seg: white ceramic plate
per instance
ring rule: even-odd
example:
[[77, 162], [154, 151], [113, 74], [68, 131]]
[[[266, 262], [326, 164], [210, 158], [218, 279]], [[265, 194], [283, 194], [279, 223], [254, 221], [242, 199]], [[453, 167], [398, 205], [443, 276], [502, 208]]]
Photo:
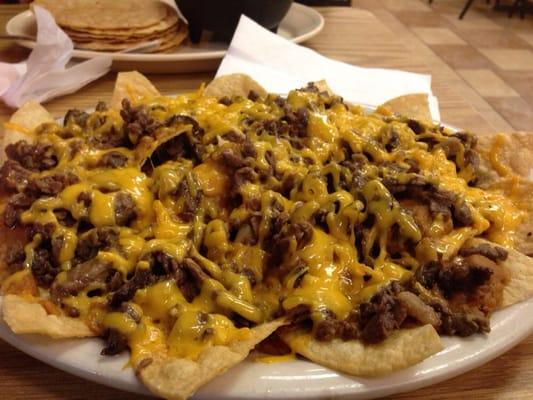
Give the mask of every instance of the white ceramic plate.
[[[227, 44], [219, 42], [206, 42], [196, 45], [185, 45], [178, 48], [175, 52], [156, 54], [127, 54], [113, 53], [113, 70], [128, 70], [135, 69], [141, 72], [150, 73], [171, 73], [208, 71], [215, 70], [223, 57], [227, 49]], [[278, 30], [278, 34], [296, 43], [300, 43], [318, 34], [324, 26], [324, 19], [320, 13], [309, 7], [297, 3], [293, 3], [287, 15], [281, 22]], [[6, 25], [6, 32], [11, 35], [35, 35], [35, 19], [31, 11], [27, 10], [11, 18]], [[101, 55], [101, 52], [82, 50], [73, 50], [73, 56], [77, 58], [86, 59]], [[33, 48], [36, 42], [25, 40], [21, 40], [16, 42], [27, 48]]]

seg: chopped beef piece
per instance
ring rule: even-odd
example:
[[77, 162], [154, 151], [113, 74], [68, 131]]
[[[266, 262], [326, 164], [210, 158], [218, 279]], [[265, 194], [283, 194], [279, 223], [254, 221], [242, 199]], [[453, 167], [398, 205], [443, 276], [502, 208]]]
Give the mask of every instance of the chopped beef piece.
[[[90, 145], [98, 149], [108, 149], [116, 147], [131, 147], [131, 144], [128, 138], [123, 129], [118, 128], [114, 125], [110, 125], [108, 130], [104, 131], [99, 134], [91, 135], [88, 140]], [[101, 126], [105, 122], [106, 116], [103, 116], [100, 118], [104, 121], [100, 121]], [[97, 130], [97, 127], [93, 127], [93, 129]]]
[[128, 99], [125, 98], [122, 102], [122, 109], [119, 113], [124, 121], [124, 131], [126, 135], [133, 144], [137, 144], [141, 137], [146, 135], [151, 136], [161, 127], [161, 124], [153, 119], [150, 115], [146, 106], [141, 105], [133, 107]]
[[507, 259], [508, 253], [504, 248], [498, 246], [494, 246], [488, 243], [482, 243], [474, 246], [464, 247], [459, 251], [459, 255], [463, 257], [467, 257], [472, 255], [477, 254], [481, 255], [495, 262], [499, 261], [503, 261]]
[[477, 137], [474, 135], [468, 132], [460, 131], [462, 132], [454, 132], [453, 136], [460, 140], [467, 149], [474, 149], [477, 143]]
[[54, 262], [52, 251], [47, 246], [42, 244], [34, 250], [31, 267], [32, 272], [39, 286], [46, 288], [50, 287], [55, 278], [60, 271], [60, 267]]
[[139, 323], [141, 319], [142, 315], [140, 315], [135, 307], [133, 307], [131, 303], [122, 303], [124, 304], [120, 307], [120, 311], [128, 315], [131, 319], [137, 323]]
[[361, 339], [368, 343], [377, 343], [385, 339], [395, 330], [399, 328], [407, 316], [407, 312], [403, 304], [395, 296], [400, 292], [401, 288], [397, 281], [393, 283], [374, 295], [370, 301], [366, 303], [362, 303], [359, 308], [359, 313], [358, 320], [361, 333]]
[[128, 157], [122, 153], [118, 151], [111, 151], [104, 154], [100, 159], [97, 164], [98, 167], [107, 168], [121, 168], [125, 166], [128, 162]]
[[258, 175], [253, 168], [245, 166], [238, 169], [232, 174], [230, 175], [231, 183], [229, 193], [229, 197], [233, 206], [236, 207], [242, 203], [242, 197], [240, 193], [240, 187], [247, 182], [257, 182], [259, 178]]
[[89, 119], [89, 115], [87, 112], [81, 111], [77, 109], [69, 109], [64, 117], [63, 124], [65, 126], [74, 124], [79, 126], [83, 128], [86, 127], [87, 121], [88, 117]]
[[435, 306], [436, 311], [440, 314], [441, 324], [438, 329], [440, 334], [461, 336], [462, 337], [466, 337], [478, 333], [486, 333], [490, 332], [490, 323], [488, 319], [482, 315], [474, 313], [470, 314], [464, 313], [454, 313], [447, 309], [439, 306]]
[[5, 149], [7, 156], [11, 159], [19, 162], [21, 166], [29, 170], [38, 171], [49, 170], [57, 165], [57, 159], [54, 153], [52, 146], [43, 143], [31, 144], [27, 143], [24, 139], [15, 143], [8, 145]]
[[90, 207], [92, 202], [92, 197], [90, 192], [81, 192], [78, 196], [77, 201], [83, 203], [84, 206], [86, 207]]
[[410, 129], [416, 134], [418, 135], [425, 132], [425, 128], [421, 123], [416, 120], [410, 119], [408, 119], [407, 124]]
[[117, 331], [113, 329], [109, 329], [106, 333], [105, 339], [106, 341], [106, 345], [101, 352], [101, 355], [110, 356], [117, 355], [128, 349], [128, 343], [127, 339], [124, 335]]
[[242, 154], [242, 152], [237, 149], [231, 148], [226, 148], [221, 151], [215, 154], [214, 157], [216, 161], [220, 161], [224, 165], [231, 169], [238, 169], [243, 167], [247, 165], [247, 162], [245, 158]]
[[64, 209], [57, 209], [53, 211], [59, 223], [64, 226], [71, 227], [75, 225], [76, 224], [76, 220], [68, 210]]
[[250, 100], [255, 102], [256, 101], [260, 98], [260, 95], [256, 92], [254, 90], [250, 90], [247, 97]]
[[4, 210], [4, 223], [6, 227], [13, 228], [18, 221], [20, 215], [24, 210], [29, 208], [35, 199], [31, 196], [27, 195], [24, 193], [17, 193], [9, 198], [9, 200]]
[[219, 99], [219, 103], [224, 105], [229, 106], [233, 103], [232, 100], [227, 96], [225, 96]]
[[150, 258], [149, 259], [152, 273], [158, 277], [167, 276], [172, 277], [176, 282], [177, 285], [184, 296], [188, 301], [192, 301], [200, 292], [201, 283], [195, 275], [193, 269], [196, 271], [201, 269], [194, 260], [187, 258], [181, 263], [176, 260], [165, 253], [160, 251], [157, 251], [150, 254]]
[[100, 250], [106, 250], [116, 246], [119, 236], [118, 228], [110, 227], [93, 228], [79, 237], [75, 253], [75, 263], [81, 263], [89, 260], [95, 257]]
[[330, 341], [336, 338], [340, 338], [343, 340], [354, 340], [359, 338], [360, 332], [357, 320], [357, 314], [354, 313], [345, 320], [339, 320], [332, 318], [327, 318], [319, 322], [316, 327], [315, 336], [318, 341]]
[[177, 197], [183, 199], [183, 205], [181, 210], [178, 216], [186, 222], [190, 222], [196, 214], [198, 206], [202, 198], [202, 193], [196, 182], [193, 178], [189, 179], [185, 178], [179, 184], [175, 194]]
[[136, 205], [132, 197], [129, 193], [123, 192], [118, 192], [115, 196], [114, 200], [115, 222], [118, 226], [128, 226], [137, 216]]
[[96, 104], [95, 109], [95, 111], [98, 112], [104, 112], [108, 110], [108, 106], [107, 106], [106, 102], [102, 101], [100, 101]]
[[94, 258], [70, 269], [67, 272], [65, 280], [60, 282], [54, 282], [50, 290], [51, 297], [57, 304], [61, 298], [71, 295], [73, 297], [88, 286], [97, 283], [104, 284], [110, 274], [112, 265], [108, 262], [104, 262], [95, 258]]
[[492, 261], [480, 255], [471, 255], [463, 262], [454, 262], [443, 267], [439, 272], [437, 284], [442, 291], [445, 297], [449, 297], [456, 292], [461, 292], [472, 293], [475, 289], [488, 281], [492, 274], [492, 269], [485, 265], [486, 262], [492, 263]]
[[127, 281], [115, 292], [111, 295], [108, 301], [108, 307], [113, 310], [119, 308], [123, 302], [126, 302], [132, 299], [138, 289], [144, 288], [158, 281], [158, 277], [149, 269], [137, 269], [133, 277]]
[[59, 235], [52, 237], [51, 240], [52, 253], [55, 260], [59, 260], [62, 247], [63, 247], [64, 237], [63, 235]]
[[26, 254], [23, 247], [20, 245], [8, 249], [5, 261], [7, 265], [10, 272], [13, 273], [22, 269], [23, 269], [23, 264], [26, 258]]
[[469, 226], [473, 224], [473, 217], [470, 208], [465, 201], [457, 201], [453, 207], [453, 214], [456, 227], [457, 226]]
[[27, 192], [31, 193], [36, 198], [43, 196], [55, 196], [69, 186], [79, 182], [79, 178], [75, 175], [71, 173], [57, 173], [52, 175], [48, 175], [40, 178], [32, 179], [26, 188]]
[[124, 281], [122, 275], [123, 274], [118, 271], [114, 271], [108, 277], [106, 281], [106, 292], [113, 292], [118, 290], [124, 283]]
[[30, 178], [30, 171], [21, 166], [17, 161], [7, 160], [2, 166], [0, 170], [0, 183], [4, 189], [21, 193], [27, 185]]
[[421, 283], [425, 288], [430, 289], [437, 283], [440, 270], [442, 269], [442, 264], [437, 261], [432, 261], [421, 266], [416, 270], [415, 275], [415, 280]]
[[423, 177], [417, 176], [413, 177], [408, 183], [399, 183], [396, 179], [386, 176], [382, 179], [382, 182], [387, 188], [397, 199], [410, 198], [415, 198], [429, 205], [430, 211], [433, 213], [438, 213], [446, 215], [450, 214], [450, 210], [456, 200], [456, 194], [438, 188], [434, 185], [427, 181]]
[[448, 159], [453, 160], [457, 155], [457, 154], [461, 153], [464, 149], [462, 142], [458, 138], [454, 137], [449, 137], [443, 141], [438, 144], [435, 148], [442, 148]]

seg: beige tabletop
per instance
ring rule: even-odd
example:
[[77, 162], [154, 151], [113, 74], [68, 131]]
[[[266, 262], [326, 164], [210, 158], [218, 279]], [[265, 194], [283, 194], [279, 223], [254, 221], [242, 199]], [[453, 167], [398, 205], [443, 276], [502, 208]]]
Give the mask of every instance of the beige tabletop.
[[[320, 12], [326, 17], [325, 29], [316, 37], [310, 40], [307, 45], [327, 56], [357, 65], [371, 67], [396, 68], [416, 72], [431, 73], [433, 77], [433, 90], [439, 99], [443, 122], [481, 133], [509, 129], [505, 121], [496, 113], [450, 69], [445, 67], [434, 54], [428, 54], [405, 32], [384, 14], [376, 11], [378, 18], [368, 11], [349, 8], [320, 8]], [[448, 381], [407, 394], [392, 396], [391, 400], [410, 399], [414, 400], [431, 399], [447, 400], [464, 399], [533, 399], [533, 338], [529, 338], [501, 357], [475, 370]], [[12, 400], [95, 399], [103, 400], [136, 399], [140, 397], [85, 381], [50, 367], [25, 355], [0, 340], [0, 398]], [[54, 100], [46, 104], [47, 109], [59, 116], [70, 108], [85, 108], [94, 106], [98, 100], [109, 100], [115, 76], [113, 72], [84, 88], [80, 92]], [[174, 93], [197, 88], [199, 84], [210, 80], [212, 73], [178, 75], [149, 75], [150, 80], [164, 93]], [[0, 61], [20, 61], [28, 55], [27, 51], [8, 42], [0, 42]], [[22, 6], [0, 6], [0, 26], [4, 26], [8, 19], [24, 9]], [[0, 122], [5, 121], [12, 111], [0, 104]]]

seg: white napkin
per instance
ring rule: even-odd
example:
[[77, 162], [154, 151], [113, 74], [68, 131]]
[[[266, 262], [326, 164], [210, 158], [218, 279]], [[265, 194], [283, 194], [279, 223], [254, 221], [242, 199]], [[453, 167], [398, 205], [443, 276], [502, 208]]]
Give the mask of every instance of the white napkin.
[[34, 6], [33, 10], [36, 18], [38, 31], [36, 44], [27, 61], [19, 64], [0, 63], [0, 96], [7, 105], [13, 107], [19, 107], [28, 100], [32, 99], [41, 102], [62, 95], [71, 93], [108, 72], [113, 59], [110, 55], [103, 55], [77, 64], [67, 69], [66, 64], [72, 58], [73, 44], [70, 38], [58, 27], [50, 13], [40, 6]]
[[431, 89], [431, 76], [396, 70], [358, 67], [327, 58], [310, 49], [293, 43], [265, 29], [247, 17], [242, 15], [229, 48], [217, 72], [217, 76], [240, 72], [250, 75], [270, 92], [287, 93], [292, 89], [304, 86], [309, 82], [325, 79], [332, 90], [350, 102], [373, 106], [377, 106], [394, 97], [412, 93], [428, 93], [432, 117], [438, 121], [440, 118], [437, 99], [433, 95]]

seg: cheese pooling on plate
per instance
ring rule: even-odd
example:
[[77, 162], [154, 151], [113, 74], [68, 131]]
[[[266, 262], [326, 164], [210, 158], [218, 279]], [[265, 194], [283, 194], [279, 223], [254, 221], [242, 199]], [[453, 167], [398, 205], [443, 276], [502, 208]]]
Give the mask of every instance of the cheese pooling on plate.
[[208, 346], [223, 345], [248, 338], [251, 327], [284, 315], [294, 322], [285, 330], [302, 329], [302, 340], [359, 339], [367, 343], [381, 342], [399, 327], [430, 323], [444, 334], [466, 335], [489, 330], [487, 317], [500, 303], [506, 274], [498, 264], [508, 253], [497, 245], [472, 241], [477, 237], [511, 248], [514, 233], [523, 216], [510, 199], [497, 191], [477, 187], [479, 161], [474, 135], [391, 115], [382, 109], [370, 114], [310, 85], [283, 98], [274, 94], [262, 99], [252, 91], [248, 97], [218, 98], [203, 96], [203, 90], [181, 96], [148, 98], [134, 104], [124, 99], [120, 113], [100, 103], [92, 113], [70, 110], [62, 123], [46, 123], [36, 129], [34, 144], [22, 141], [6, 146], [7, 159], [1, 170], [1, 182], [8, 196], [3, 213], [6, 226], [27, 231], [27, 243], [11, 250], [7, 261], [12, 275], [4, 283], [4, 293], [25, 283], [28, 294], [41, 297], [47, 311], [82, 319], [97, 334], [107, 339], [103, 354], [115, 354], [129, 348], [134, 366], [155, 354], [194, 359]]

